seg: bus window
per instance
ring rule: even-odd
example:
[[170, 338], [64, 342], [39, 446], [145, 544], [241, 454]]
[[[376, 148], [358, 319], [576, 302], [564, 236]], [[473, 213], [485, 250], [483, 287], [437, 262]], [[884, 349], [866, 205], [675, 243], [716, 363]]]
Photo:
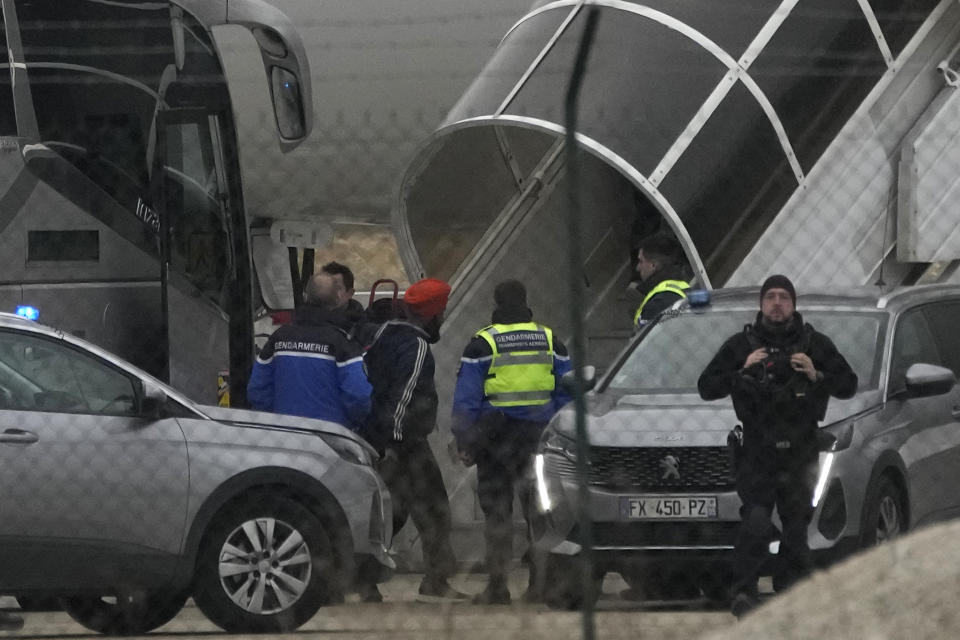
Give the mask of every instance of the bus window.
[[222, 206], [220, 197], [221, 191], [216, 164], [217, 150], [214, 145], [216, 138], [212, 133], [211, 124], [216, 126], [217, 118], [201, 114], [198, 119], [169, 125], [165, 128], [166, 142], [166, 155], [163, 159], [165, 185], [166, 209], [170, 222], [170, 252], [171, 266], [209, 299], [221, 306], [225, 306], [232, 254], [230, 244], [230, 221]]

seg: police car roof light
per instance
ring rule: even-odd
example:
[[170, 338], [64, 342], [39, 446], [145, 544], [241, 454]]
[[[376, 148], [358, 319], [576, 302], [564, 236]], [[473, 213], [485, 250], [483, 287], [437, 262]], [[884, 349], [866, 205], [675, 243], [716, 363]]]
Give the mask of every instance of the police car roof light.
[[15, 314], [23, 318], [33, 321], [37, 321], [39, 318], [39, 310], [34, 307], [26, 305], [21, 305], [16, 308]]
[[687, 297], [690, 307], [701, 307], [708, 306], [711, 301], [710, 291], [705, 289], [694, 289], [687, 292]]

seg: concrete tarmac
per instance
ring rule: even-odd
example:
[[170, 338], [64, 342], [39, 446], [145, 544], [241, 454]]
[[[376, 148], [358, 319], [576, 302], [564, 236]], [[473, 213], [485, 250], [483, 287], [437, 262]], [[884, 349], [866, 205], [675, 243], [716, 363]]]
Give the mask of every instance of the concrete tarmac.
[[[420, 574], [401, 574], [380, 586], [385, 602], [376, 604], [360, 603], [356, 595], [350, 595], [344, 604], [322, 608], [315, 617], [296, 631], [286, 635], [300, 638], [394, 640], [400, 639], [451, 640], [576, 640], [584, 637], [583, 616], [577, 612], [554, 611], [541, 604], [526, 604], [518, 601], [525, 587], [526, 571], [519, 568], [510, 575], [510, 587], [516, 601], [512, 605], [426, 604], [416, 602]], [[700, 600], [677, 603], [641, 603], [620, 599], [619, 594], [627, 585], [615, 574], [606, 578], [595, 616], [595, 639], [690, 640], [734, 624], [736, 620], [725, 610], [719, 610]], [[61, 612], [24, 612], [25, 627], [17, 632], [0, 632], [0, 636], [23, 638], [71, 638], [98, 637]], [[227, 635], [206, 619], [191, 600], [177, 618], [149, 635], [154, 638], [206, 639], [212, 634]], [[450, 581], [455, 588], [471, 594], [480, 592], [485, 584], [485, 575], [459, 574]], [[5, 597], [0, 604], [8, 609], [14, 601]]]

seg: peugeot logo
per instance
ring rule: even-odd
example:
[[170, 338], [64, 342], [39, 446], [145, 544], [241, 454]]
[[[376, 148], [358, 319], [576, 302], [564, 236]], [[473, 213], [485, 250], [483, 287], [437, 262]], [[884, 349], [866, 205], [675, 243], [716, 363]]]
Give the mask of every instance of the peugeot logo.
[[659, 465], [663, 472], [662, 480], [674, 479], [679, 480], [680, 478], [679, 466], [680, 462], [679, 458], [671, 455], [668, 455], [659, 461]]

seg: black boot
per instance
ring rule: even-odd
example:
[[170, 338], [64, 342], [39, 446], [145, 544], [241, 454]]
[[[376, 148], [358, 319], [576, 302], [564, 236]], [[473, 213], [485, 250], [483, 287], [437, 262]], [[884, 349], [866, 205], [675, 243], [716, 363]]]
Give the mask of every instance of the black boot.
[[445, 578], [437, 578], [429, 576], [425, 576], [420, 585], [417, 598], [417, 602], [434, 603], [450, 603], [463, 602], [469, 599], [470, 596], [455, 589], [451, 586]]
[[358, 595], [360, 596], [361, 602], [370, 603], [379, 603], [383, 601], [383, 597], [376, 583], [362, 583], [357, 586]]
[[544, 602], [543, 591], [543, 582], [538, 578], [538, 573], [534, 564], [530, 562], [529, 571], [528, 585], [525, 591], [521, 597], [523, 602], [528, 603], [540, 603]]
[[473, 604], [481, 604], [488, 605], [492, 604], [509, 605], [511, 602], [511, 596], [505, 578], [491, 576], [486, 587], [481, 593], [476, 595], [473, 599]]
[[756, 596], [750, 593], [744, 592], [740, 592], [735, 595], [731, 604], [731, 612], [735, 617], [740, 618], [759, 606], [760, 602]]

